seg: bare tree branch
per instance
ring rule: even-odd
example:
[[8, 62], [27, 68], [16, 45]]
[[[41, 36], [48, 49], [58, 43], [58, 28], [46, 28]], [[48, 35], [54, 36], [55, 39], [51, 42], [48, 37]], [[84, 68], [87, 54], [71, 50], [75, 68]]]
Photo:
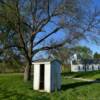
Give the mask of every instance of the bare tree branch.
[[65, 45], [66, 44], [66, 40], [62, 42], [63, 43], [53, 45], [51, 46], [47, 46], [34, 50], [33, 54], [34, 52], [35, 54], [39, 52], [40, 51], [47, 50], [56, 49]]
[[5, 50], [16, 47], [20, 49], [23, 49], [23, 47], [18, 45], [9, 45], [5, 47], [0, 50], [0, 54], [2, 54]]
[[53, 34], [57, 32], [62, 28], [60, 27], [56, 28], [55, 30], [52, 30], [54, 31], [50, 33], [46, 36], [40, 40], [35, 44], [34, 43], [33, 48], [39, 44], [47, 38]]
[[0, 4], [1, 3], [7, 6], [13, 10], [15, 10], [11, 5], [7, 4], [4, 0], [0, 0]]

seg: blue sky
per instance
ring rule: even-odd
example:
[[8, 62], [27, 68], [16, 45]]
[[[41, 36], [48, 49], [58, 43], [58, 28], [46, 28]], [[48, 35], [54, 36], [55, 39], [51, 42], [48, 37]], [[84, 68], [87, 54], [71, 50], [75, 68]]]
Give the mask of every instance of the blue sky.
[[[97, 45], [97, 44], [92, 41], [94, 40], [89, 41], [83, 40], [81, 40], [79, 44], [79, 45], [89, 47], [93, 52], [93, 53], [97, 52], [100, 53], [100, 45]], [[56, 41], [62, 40], [66, 35], [66, 31], [65, 33], [61, 31], [57, 33], [52, 35], [53, 36], [48, 37], [52, 39], [51, 40], [54, 38], [55, 42]], [[46, 27], [45, 31], [48, 33], [53, 30], [54, 26], [52, 23], [50, 26], [50, 24]], [[93, 5], [93, 6], [100, 7], [100, 0], [94, 0]], [[36, 39], [37, 42], [38, 40], [39, 39], [43, 37], [43, 34], [39, 34]], [[44, 54], [44, 53], [39, 53], [41, 54], [41, 58]], [[47, 39], [46, 43], [48, 41]], [[46, 36], [46, 33], [45, 34]]]
[[81, 46], [85, 46], [90, 48], [93, 52], [93, 53], [97, 52], [100, 53], [100, 45], [96, 45], [98, 44], [91, 42], [93, 41], [89, 42], [84, 40], [83, 39], [80, 43]]
[[[89, 47], [93, 52], [93, 53], [97, 52], [100, 53], [100, 45], [96, 45], [98, 44], [91, 42], [93, 41], [89, 42], [85, 41], [81, 41], [80, 44], [80, 45]], [[100, 0], [94, 0], [93, 5], [100, 8]]]
[[[94, 42], [93, 41], [93, 40], [90, 41], [82, 40], [78, 43], [80, 44], [76, 44], [78, 45], [85, 46], [89, 48], [93, 51], [93, 53], [97, 52], [100, 53], [100, 45], [98, 45]], [[63, 32], [62, 30], [58, 32], [57, 33], [52, 35], [52, 36], [49, 37], [49, 39], [53, 40], [54, 38], [55, 41], [59, 41], [60, 40], [61, 42], [62, 38], [63, 40], [66, 35], [66, 32]], [[54, 27], [54, 25], [53, 24], [49, 24], [46, 28], [45, 26], [45, 32], [46, 30], [47, 34], [52, 31]], [[46, 52], [42, 52], [44, 51], [40, 52], [34, 57], [36, 58], [41, 57], [39, 58], [46, 57]], [[100, 7], [100, 0], [94, 0], [93, 5], [94, 6]], [[40, 33], [37, 37], [36, 40], [37, 42], [40, 38], [44, 37], [44, 35]], [[46, 42], [47, 43], [48, 42], [48, 38]], [[44, 42], [43, 46], [45, 44]], [[45, 34], [46, 36], [46, 33], [44, 33]], [[40, 45], [39, 44], [39, 46], [40, 46]], [[44, 57], [44, 55], [45, 55], [45, 56]], [[33, 59], [34, 59], [34, 58], [33, 57]]]
[[100, 0], [94, 0], [94, 4], [99, 7], [100, 7]]

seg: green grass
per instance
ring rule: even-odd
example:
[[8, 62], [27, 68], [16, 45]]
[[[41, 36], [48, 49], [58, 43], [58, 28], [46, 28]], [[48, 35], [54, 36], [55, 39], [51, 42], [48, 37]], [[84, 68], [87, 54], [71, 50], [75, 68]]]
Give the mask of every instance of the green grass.
[[77, 77], [86, 78], [92, 79], [97, 80], [95, 79], [100, 79], [100, 69], [99, 71], [95, 71], [85, 72], [70, 72], [66, 73], [65, 71], [62, 75], [67, 76]]
[[35, 91], [32, 90], [32, 82], [30, 82], [24, 83], [23, 78], [24, 77], [20, 74], [1, 74], [0, 77], [0, 100], [100, 100], [100, 83], [93, 83], [78, 81], [70, 79], [65, 79], [62, 75], [62, 86], [61, 91], [57, 92], [49, 93], [42, 93]]

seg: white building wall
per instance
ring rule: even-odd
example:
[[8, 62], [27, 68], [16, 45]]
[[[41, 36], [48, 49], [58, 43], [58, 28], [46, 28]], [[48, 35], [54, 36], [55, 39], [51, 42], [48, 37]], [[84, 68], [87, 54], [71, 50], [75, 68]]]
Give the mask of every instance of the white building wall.
[[71, 65], [71, 71], [73, 72], [84, 71], [83, 66], [82, 64], [78, 64], [76, 65]]
[[33, 63], [34, 65], [34, 72], [33, 85], [33, 89], [35, 90], [39, 90], [40, 80], [40, 64], [44, 64], [44, 90], [42, 91], [49, 92], [51, 91], [51, 69], [50, 62], [40, 62], [38, 63]]
[[40, 65], [38, 64], [34, 64], [34, 74], [33, 81], [34, 79], [33, 84], [34, 91], [35, 90], [39, 90], [40, 77]]
[[100, 65], [98, 64], [94, 64], [94, 70], [99, 70], [99, 68], [98, 68]]
[[89, 65], [89, 71], [92, 71], [93, 69], [93, 64]]
[[[74, 72], [78, 72], [85, 71], [85, 70], [84, 66], [86, 67], [86, 71], [89, 71], [100, 70], [99, 68], [100, 64], [90, 64], [85, 66], [86, 65], [80, 64], [75, 64], [77, 65], [71, 64], [71, 71]], [[80, 68], [79, 69], [79, 67], [80, 67]]]
[[45, 69], [44, 73], [45, 72], [44, 76], [45, 78], [44, 77], [45, 82], [44, 83], [44, 87], [46, 92], [50, 92], [51, 90], [51, 67], [50, 63], [51, 62], [45, 64]]

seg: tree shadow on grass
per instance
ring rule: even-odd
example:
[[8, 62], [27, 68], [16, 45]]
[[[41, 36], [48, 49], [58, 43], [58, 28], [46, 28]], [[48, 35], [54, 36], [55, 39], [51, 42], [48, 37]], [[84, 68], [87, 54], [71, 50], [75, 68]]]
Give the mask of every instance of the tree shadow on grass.
[[100, 78], [96, 78], [97, 81], [100, 81]]
[[92, 72], [88, 71], [86, 72], [66, 72], [62, 73], [62, 76], [67, 76], [80, 77], [87, 77], [85, 76], [91, 77], [95, 75], [100, 73], [100, 71], [90, 71]]
[[71, 75], [73, 73], [71, 72], [64, 72], [60, 74], [63, 76]]
[[88, 85], [92, 84], [94, 82], [78, 82], [76, 83], [66, 84], [62, 85], [61, 89], [64, 90], [68, 90], [69, 89], [78, 87]]
[[78, 73], [72, 72], [64, 72], [60, 75], [65, 76], [71, 76], [75, 77], [77, 74]]
[[96, 78], [97, 79], [93, 82], [97, 83], [100, 83], [100, 78]]

